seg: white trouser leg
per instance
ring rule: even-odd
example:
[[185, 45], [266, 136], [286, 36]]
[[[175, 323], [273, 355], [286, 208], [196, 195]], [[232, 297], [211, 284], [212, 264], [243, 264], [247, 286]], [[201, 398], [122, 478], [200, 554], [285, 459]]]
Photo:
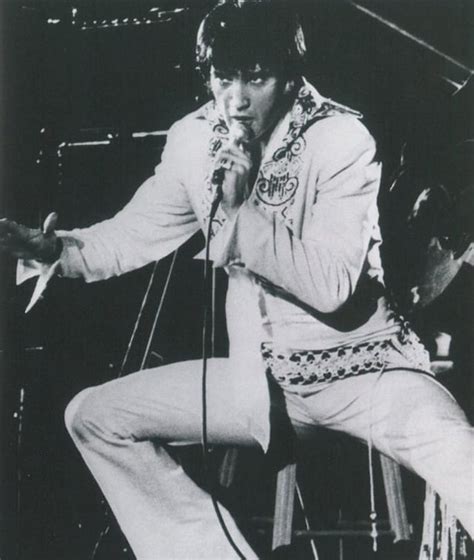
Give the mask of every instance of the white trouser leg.
[[[198, 443], [201, 436], [201, 386], [200, 361], [188, 361], [150, 370], [142, 371], [82, 392], [71, 402], [66, 411], [66, 425], [83, 458], [99, 484], [134, 552], [139, 560], [203, 559], [210, 560], [237, 559], [218, 522], [209, 494], [199, 488], [170, 456], [160, 443]], [[226, 372], [227, 360], [214, 358], [208, 362], [208, 430], [210, 443], [255, 444], [239, 421], [239, 417], [234, 408]], [[256, 557], [226, 510], [222, 508], [226, 523], [236, 543], [248, 559]]]
[[472, 537], [474, 532], [474, 429], [469, 424], [463, 412], [450, 393], [431, 377], [413, 372], [401, 370], [385, 372], [381, 377], [377, 374], [368, 374], [327, 384], [312, 395], [302, 397], [286, 393], [288, 413], [298, 427], [311, 423], [347, 433], [368, 442], [370, 433], [374, 447], [416, 473], [428, 482], [452, 509]]

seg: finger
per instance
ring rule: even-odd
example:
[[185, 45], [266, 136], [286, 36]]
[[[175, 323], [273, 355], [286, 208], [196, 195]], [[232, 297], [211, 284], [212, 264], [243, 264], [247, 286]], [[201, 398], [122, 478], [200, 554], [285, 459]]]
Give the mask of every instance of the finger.
[[236, 158], [230, 161], [232, 161], [232, 170], [236, 171], [237, 167], [243, 174], [247, 174], [250, 172], [251, 168], [251, 163], [246, 160], [238, 159]]
[[4, 252], [8, 252], [13, 253], [21, 249], [21, 245], [18, 243], [16, 239], [12, 237], [8, 237], [0, 240], [0, 247]]
[[2, 238], [9, 237], [21, 237], [26, 239], [41, 232], [38, 230], [30, 229], [23, 225], [19, 224], [14, 221], [6, 219], [2, 219], [0, 222], [0, 234]]
[[12, 236], [7, 239], [0, 239], [0, 252], [16, 258], [29, 259], [36, 259], [35, 254], [34, 247], [27, 243], [23, 242], [14, 236]]
[[15, 229], [16, 223], [6, 218], [2, 218], [1, 220], [0, 218], [0, 233], [6, 233], [11, 232]]
[[241, 154], [229, 153], [223, 153], [218, 162], [219, 166], [225, 169], [229, 169], [230, 163], [242, 165], [247, 171], [251, 170], [252, 162], [245, 154], [239, 153]]
[[241, 176], [247, 174], [248, 172], [249, 171], [247, 167], [239, 163], [235, 162], [234, 162], [231, 169], [229, 170], [229, 174], [232, 174], [236, 176]]
[[221, 153], [224, 152], [238, 154], [242, 154], [242, 153], [246, 154], [250, 153], [243, 147], [230, 143], [222, 146], [219, 152]]
[[218, 167], [225, 170], [229, 170], [232, 168], [233, 162], [231, 161], [227, 158], [221, 158], [218, 164]]
[[25, 258], [26, 253], [16, 247], [11, 245], [12, 244], [0, 242], [0, 254], [4, 254], [11, 257], [20, 258]]
[[223, 147], [219, 153], [220, 154], [221, 154], [225, 157], [244, 157], [250, 160], [250, 154], [249, 152], [234, 145], [228, 145], [224, 147]]
[[55, 212], [51, 212], [46, 218], [43, 225], [43, 232], [45, 235], [54, 232], [58, 219], [58, 214]]

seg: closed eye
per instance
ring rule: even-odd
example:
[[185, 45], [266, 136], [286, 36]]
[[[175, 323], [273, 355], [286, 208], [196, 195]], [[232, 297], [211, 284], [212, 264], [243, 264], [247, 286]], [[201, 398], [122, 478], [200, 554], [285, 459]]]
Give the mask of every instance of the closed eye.
[[261, 85], [265, 83], [266, 79], [265, 77], [260, 76], [256, 76], [249, 79], [249, 83], [257, 85]]

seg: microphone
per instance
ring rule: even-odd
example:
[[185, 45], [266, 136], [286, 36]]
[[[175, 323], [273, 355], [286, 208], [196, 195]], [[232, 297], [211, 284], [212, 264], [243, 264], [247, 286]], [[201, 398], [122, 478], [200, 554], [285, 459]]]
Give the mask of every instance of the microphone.
[[[242, 149], [250, 140], [252, 131], [243, 123], [238, 121], [234, 121], [229, 128], [229, 143], [231, 143]], [[222, 187], [225, 177], [225, 173], [227, 168], [222, 164], [214, 170], [211, 181], [216, 188], [215, 191], [215, 197], [212, 204], [210, 214], [211, 221], [215, 215], [218, 206], [222, 199], [223, 195]]]

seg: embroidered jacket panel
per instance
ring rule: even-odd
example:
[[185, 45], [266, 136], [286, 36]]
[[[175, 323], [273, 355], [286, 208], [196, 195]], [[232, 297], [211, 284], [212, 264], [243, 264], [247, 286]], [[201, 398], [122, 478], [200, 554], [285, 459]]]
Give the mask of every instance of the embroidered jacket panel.
[[[382, 337], [398, 328], [380, 295], [383, 277], [378, 248], [381, 241], [376, 202], [380, 177], [380, 165], [375, 159], [376, 144], [359, 119], [359, 114], [319, 95], [310, 84], [304, 83], [291, 109], [279, 122], [265, 148], [259, 172], [250, 196], [230, 224], [220, 209], [213, 223], [211, 253], [217, 266], [242, 267], [249, 277], [249, 283], [258, 285], [260, 308], [266, 337], [296, 348], [330, 347], [371, 337]], [[61, 261], [64, 276], [80, 276], [92, 281], [123, 273], [163, 257], [181, 244], [200, 227], [205, 231], [214, 189], [211, 180], [215, 155], [228, 136], [226, 125], [211, 102], [178, 122], [171, 128], [162, 161], [151, 178], [142, 185], [130, 203], [112, 219], [85, 229], [62, 232], [66, 248]], [[357, 314], [349, 303], [355, 294], [358, 305]]]

